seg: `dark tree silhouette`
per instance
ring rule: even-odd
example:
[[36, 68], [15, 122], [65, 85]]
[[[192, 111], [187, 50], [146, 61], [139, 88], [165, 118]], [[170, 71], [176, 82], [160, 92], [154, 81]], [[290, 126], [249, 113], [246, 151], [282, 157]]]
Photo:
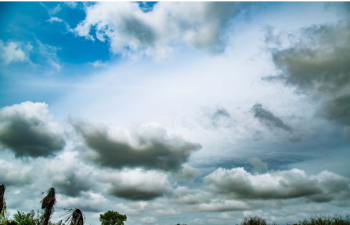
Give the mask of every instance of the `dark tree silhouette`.
[[0, 212], [1, 214], [4, 206], [4, 197], [6, 188], [4, 184], [3, 183], [0, 187]]
[[43, 225], [48, 225], [51, 216], [54, 211], [54, 206], [56, 202], [56, 193], [55, 188], [51, 187], [47, 192], [47, 194], [41, 202], [42, 203], [42, 207], [41, 207], [44, 211], [44, 221]]
[[71, 209], [67, 211], [71, 214], [66, 218], [66, 220], [65, 221], [69, 223], [66, 225], [84, 225], [84, 217], [82, 211], [80, 209], [76, 208], [77, 209]]

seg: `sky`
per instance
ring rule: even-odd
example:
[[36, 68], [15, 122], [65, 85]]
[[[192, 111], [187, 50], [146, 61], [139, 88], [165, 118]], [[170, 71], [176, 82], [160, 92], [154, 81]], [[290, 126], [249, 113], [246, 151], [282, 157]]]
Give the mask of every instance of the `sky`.
[[99, 215], [111, 209], [127, 216], [127, 225], [167, 224], [220, 225], [239, 224], [247, 216], [258, 216], [279, 224], [293, 223], [314, 215], [344, 215], [350, 211], [350, 26], [350, 3], [344, 2], [165, 2], [0, 2], [0, 166], [0, 182], [7, 186], [5, 197], [9, 212], [38, 210], [45, 191], [54, 186], [57, 192], [57, 204], [51, 221], [58, 222], [65, 213], [64, 208], [79, 208], [84, 212], [86, 224], [99, 224]]

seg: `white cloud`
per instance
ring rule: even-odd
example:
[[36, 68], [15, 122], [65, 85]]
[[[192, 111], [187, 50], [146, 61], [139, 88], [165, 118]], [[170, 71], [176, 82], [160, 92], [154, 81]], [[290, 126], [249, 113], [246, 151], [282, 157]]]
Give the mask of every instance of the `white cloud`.
[[110, 39], [112, 53], [127, 53], [141, 52], [146, 55], [150, 55], [162, 58], [167, 56], [172, 50], [173, 44], [186, 44], [201, 49], [205, 49], [215, 53], [223, 52], [226, 44], [224, 34], [225, 29], [236, 15], [240, 7], [238, 3], [224, 2], [221, 3], [217, 2], [160, 2], [155, 5], [152, 11], [147, 12], [143, 12], [136, 3], [128, 2], [99, 2], [86, 8], [87, 17], [75, 29], [76, 33], [94, 41], [94, 37], [90, 33], [92, 26], [96, 27], [96, 38], [103, 42], [106, 38]]
[[0, 56], [5, 65], [7, 65], [16, 62], [20, 62], [29, 61], [28, 53], [32, 48], [32, 46], [30, 45], [24, 46], [24, 49], [21, 43], [11, 41], [6, 44], [2, 43], [4, 42], [0, 40]]
[[152, 224], [153, 224], [158, 221], [155, 217], [144, 217], [139, 220], [143, 223]]
[[51, 23], [54, 22], [63, 22], [63, 20], [57, 17], [49, 17], [51, 18], [47, 21]]
[[215, 171], [204, 178], [205, 183], [209, 184], [210, 189], [215, 192], [241, 199], [283, 199], [304, 198], [307, 200], [318, 202], [330, 202], [334, 204], [350, 204], [350, 196], [349, 179], [327, 171], [324, 171], [316, 175], [307, 175], [303, 170], [293, 169], [289, 171], [278, 171], [261, 174], [253, 175], [247, 172], [242, 168], [234, 168], [230, 170], [220, 168]]
[[90, 63], [93, 67], [100, 68], [104, 67], [108, 64], [102, 62], [101, 60], [97, 60], [97, 61]]
[[0, 179], [1, 183], [6, 185], [7, 186], [23, 186], [27, 184], [29, 184], [33, 182], [33, 174], [30, 166], [21, 166], [20, 170], [18, 169], [18, 165], [4, 160], [0, 159]]

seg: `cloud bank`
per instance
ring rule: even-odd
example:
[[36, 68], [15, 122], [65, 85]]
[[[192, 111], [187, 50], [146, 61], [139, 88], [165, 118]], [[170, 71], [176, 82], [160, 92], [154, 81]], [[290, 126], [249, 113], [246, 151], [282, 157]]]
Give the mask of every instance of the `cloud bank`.
[[349, 179], [333, 173], [325, 171], [313, 176], [308, 176], [304, 171], [297, 169], [293, 169], [289, 171], [279, 171], [262, 174], [253, 175], [242, 168], [234, 168], [230, 170], [220, 168], [215, 171], [204, 178], [204, 182], [207, 183], [214, 192], [228, 195], [234, 198], [243, 199], [262, 199], [266, 200], [271, 199], [291, 199], [304, 197], [311, 201], [318, 202], [329, 202], [331, 201], [336, 204], [343, 200], [349, 204], [350, 196]]

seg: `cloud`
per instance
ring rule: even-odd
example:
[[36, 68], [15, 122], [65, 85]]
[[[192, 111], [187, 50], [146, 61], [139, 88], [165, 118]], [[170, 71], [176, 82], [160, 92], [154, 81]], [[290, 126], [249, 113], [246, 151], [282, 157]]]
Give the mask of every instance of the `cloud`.
[[28, 156], [33, 157], [46, 157], [54, 154], [63, 149], [65, 142], [63, 138], [63, 130], [55, 123], [52, 120], [45, 103], [35, 103], [27, 101], [20, 104], [17, 104], [0, 109], [0, 144], [5, 148], [7, 148], [13, 151], [16, 157], [24, 157]]
[[88, 168], [78, 161], [73, 157], [68, 154], [64, 154], [64, 155], [51, 161], [47, 164], [45, 172], [47, 177], [51, 180], [52, 186], [56, 188], [58, 192], [68, 196], [74, 197], [79, 196], [84, 192], [88, 191], [92, 189], [94, 185], [93, 178], [93, 173], [92, 169]]
[[155, 217], [144, 217], [139, 220], [143, 223], [152, 224], [153, 224], [158, 221]]
[[251, 111], [254, 113], [254, 117], [256, 118], [262, 123], [267, 126], [271, 128], [278, 128], [291, 132], [292, 130], [292, 128], [285, 124], [280, 118], [276, 116], [271, 112], [267, 110], [262, 107], [262, 104], [256, 104], [252, 107]]
[[132, 129], [127, 131], [114, 127], [108, 127], [103, 123], [95, 121], [87, 121], [72, 119], [70, 121], [75, 130], [83, 139], [90, 150], [80, 150], [81, 154], [88, 160], [103, 167], [118, 168], [118, 169], [126, 167], [132, 168], [135, 167], [141, 167], [147, 169], [156, 169], [168, 171], [174, 171], [180, 169], [182, 164], [186, 162], [192, 152], [202, 147], [198, 144], [188, 142], [180, 137], [172, 136], [168, 136], [166, 130], [161, 127], [153, 125], [148, 125], [136, 126]]
[[90, 64], [94, 67], [99, 68], [105, 67], [107, 64], [108, 63], [104, 63], [100, 60], [96, 60], [98, 61], [88, 63]]
[[208, 184], [211, 190], [215, 192], [227, 195], [240, 199], [281, 199], [304, 198], [310, 201], [319, 202], [331, 202], [335, 203], [341, 199], [343, 199], [349, 204], [350, 196], [349, 179], [333, 173], [325, 171], [313, 176], [308, 176], [303, 170], [293, 169], [289, 171], [279, 171], [262, 174], [253, 175], [247, 172], [242, 168], [234, 168], [230, 170], [220, 168], [215, 171], [204, 178], [204, 182]]
[[314, 98], [320, 100], [322, 106], [317, 108], [317, 115], [321, 115], [330, 120], [342, 125], [350, 126], [349, 113], [350, 103], [349, 99], [350, 93], [350, 34], [350, 20], [343, 20], [335, 24], [315, 25], [301, 29], [294, 39], [291, 43], [289, 47], [271, 49], [273, 62], [278, 70], [278, 75], [265, 78], [270, 81], [279, 80], [290, 86], [296, 87], [298, 91], [310, 95]]
[[111, 51], [116, 54], [121, 53], [125, 54], [138, 51], [146, 55], [151, 55], [159, 57], [165, 57], [172, 51], [172, 45], [185, 43], [196, 48], [209, 50], [214, 53], [222, 53], [225, 49], [226, 41], [224, 32], [232, 20], [239, 12], [243, 12], [242, 8], [244, 4], [229, 2], [159, 2], [153, 6], [152, 10], [146, 12], [141, 9], [137, 3], [127, 2], [120, 2], [116, 3], [106, 2], [99, 2], [86, 8], [86, 18], [75, 29], [76, 34], [94, 40], [95, 38], [91, 34], [94, 27], [96, 30], [95, 37], [101, 41], [110, 40]]
[[220, 199], [218, 200], [214, 200], [209, 203], [201, 203], [195, 206], [191, 207], [193, 211], [208, 212], [222, 212], [227, 211], [242, 210], [246, 210], [250, 208], [250, 206], [246, 203], [242, 201], [232, 200], [224, 200]]
[[166, 175], [158, 172], [152, 171], [143, 171], [139, 169], [134, 170], [126, 170], [119, 172], [115, 172], [111, 174], [106, 175], [100, 179], [103, 183], [108, 184], [104, 191], [105, 194], [112, 195], [117, 197], [135, 201], [142, 200], [152, 200], [165, 194], [171, 192], [171, 187]]
[[60, 201], [59, 202], [59, 207], [64, 208], [78, 208], [82, 210], [84, 212], [101, 212], [101, 210], [108, 210], [107, 206], [111, 207], [111, 202], [102, 195], [97, 193], [88, 192], [81, 194], [83, 195], [79, 197], [59, 196]]
[[29, 61], [28, 53], [26, 53], [32, 49], [32, 46], [30, 45], [22, 46], [21, 43], [11, 41], [6, 44], [5, 45], [1, 39], [0, 41], [0, 57], [1, 59], [4, 63], [6, 65], [16, 62], [20, 62]]
[[24, 186], [24, 185], [32, 183], [33, 179], [33, 174], [31, 174], [31, 168], [27, 166], [22, 166], [20, 170], [18, 169], [18, 165], [0, 159], [0, 181], [1, 183], [6, 185], [7, 186]]
[[173, 191], [172, 196], [172, 201], [178, 204], [183, 205], [197, 205], [201, 203], [207, 203], [211, 201], [212, 195], [209, 193], [202, 190], [196, 189], [190, 189], [187, 187], [181, 186], [179, 186]]
[[335, 121], [340, 124], [350, 126], [350, 92], [349, 94], [340, 96], [329, 101], [325, 103], [323, 107], [323, 111], [320, 111], [321, 114], [328, 119]]
[[230, 114], [226, 109], [222, 108], [218, 108], [212, 116], [211, 120], [214, 127], [219, 127], [223, 126], [225, 127], [229, 127], [233, 125], [232, 123], [232, 119]]
[[255, 157], [256, 158], [252, 158], [248, 159], [248, 161], [253, 167], [253, 172], [258, 172], [268, 170], [268, 166], [267, 163], [263, 162], [259, 159]]
[[60, 71], [61, 68], [60, 61], [56, 53], [56, 52], [60, 49], [54, 46], [49, 46], [51, 45], [41, 43], [39, 40], [36, 40], [36, 41], [38, 45], [38, 50], [39, 54], [40, 54], [45, 57], [45, 58], [47, 65], [57, 71]]
[[63, 22], [63, 20], [57, 17], [49, 17], [51, 18], [47, 21], [51, 23], [56, 22]]

